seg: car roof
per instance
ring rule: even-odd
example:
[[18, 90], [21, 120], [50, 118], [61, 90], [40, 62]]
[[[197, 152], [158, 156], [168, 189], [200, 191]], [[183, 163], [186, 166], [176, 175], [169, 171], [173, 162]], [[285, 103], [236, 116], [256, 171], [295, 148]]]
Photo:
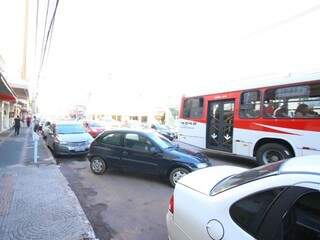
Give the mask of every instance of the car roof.
[[59, 121], [54, 124], [59, 125], [80, 125], [82, 124], [76, 121], [69, 121], [65, 120], [63, 121]]
[[284, 162], [280, 168], [279, 171], [280, 174], [291, 173], [303, 173], [316, 174], [320, 174], [320, 155], [312, 155], [308, 156], [298, 157], [292, 158]]
[[117, 132], [124, 133], [130, 133], [145, 134], [147, 135], [151, 133], [155, 133], [155, 131], [154, 130], [150, 130], [148, 129], [144, 130], [128, 129], [113, 129], [115, 130], [109, 130], [104, 132], [107, 133]]

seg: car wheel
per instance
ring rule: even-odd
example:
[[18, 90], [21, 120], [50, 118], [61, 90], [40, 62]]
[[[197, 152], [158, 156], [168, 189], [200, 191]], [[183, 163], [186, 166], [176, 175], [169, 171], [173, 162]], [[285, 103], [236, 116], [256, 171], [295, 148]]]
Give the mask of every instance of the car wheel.
[[293, 153], [286, 147], [283, 145], [275, 143], [269, 143], [262, 145], [258, 150], [256, 156], [257, 160], [259, 165], [263, 165], [275, 162], [293, 157]]
[[107, 167], [105, 161], [102, 159], [98, 157], [93, 157], [95, 158], [92, 158], [90, 162], [90, 166], [91, 170], [94, 174], [101, 175], [105, 172]]
[[169, 175], [169, 181], [171, 186], [174, 187], [175, 187], [176, 183], [184, 176], [188, 174], [190, 172], [186, 169], [181, 167], [177, 168], [176, 168], [171, 171]]
[[57, 157], [55, 158], [59, 157], [59, 154], [57, 152], [55, 145], [53, 145], [52, 152], [54, 157]]

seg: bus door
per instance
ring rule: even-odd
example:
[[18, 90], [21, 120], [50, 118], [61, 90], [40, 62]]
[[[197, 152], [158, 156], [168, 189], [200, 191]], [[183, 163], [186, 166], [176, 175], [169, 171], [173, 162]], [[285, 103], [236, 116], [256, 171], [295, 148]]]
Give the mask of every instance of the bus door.
[[208, 109], [207, 133], [206, 140], [206, 147], [210, 149], [232, 152], [233, 135], [234, 113], [234, 100], [222, 100], [216, 101], [209, 102]]

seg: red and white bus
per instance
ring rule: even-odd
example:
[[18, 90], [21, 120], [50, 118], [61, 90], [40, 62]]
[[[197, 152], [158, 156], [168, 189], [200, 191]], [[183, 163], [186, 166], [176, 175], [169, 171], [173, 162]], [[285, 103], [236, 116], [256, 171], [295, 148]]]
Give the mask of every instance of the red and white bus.
[[278, 80], [279, 84], [272, 84], [268, 86], [261, 86], [261, 81], [257, 82], [256, 87], [236, 91], [232, 91], [192, 97], [183, 97], [180, 110], [179, 129], [179, 141], [202, 148], [211, 149], [249, 157], [255, 157], [260, 165], [296, 156], [320, 154], [320, 75], [314, 74], [303, 78], [299, 77], [295, 78], [293, 76]]

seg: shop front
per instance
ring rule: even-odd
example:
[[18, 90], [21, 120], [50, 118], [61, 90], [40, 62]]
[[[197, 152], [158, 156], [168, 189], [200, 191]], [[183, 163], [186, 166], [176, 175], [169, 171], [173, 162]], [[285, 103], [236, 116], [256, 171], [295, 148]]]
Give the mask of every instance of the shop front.
[[7, 130], [11, 127], [13, 118], [12, 113], [14, 110], [14, 106], [17, 99], [16, 95], [13, 90], [6, 81], [3, 75], [0, 72], [0, 132]]

